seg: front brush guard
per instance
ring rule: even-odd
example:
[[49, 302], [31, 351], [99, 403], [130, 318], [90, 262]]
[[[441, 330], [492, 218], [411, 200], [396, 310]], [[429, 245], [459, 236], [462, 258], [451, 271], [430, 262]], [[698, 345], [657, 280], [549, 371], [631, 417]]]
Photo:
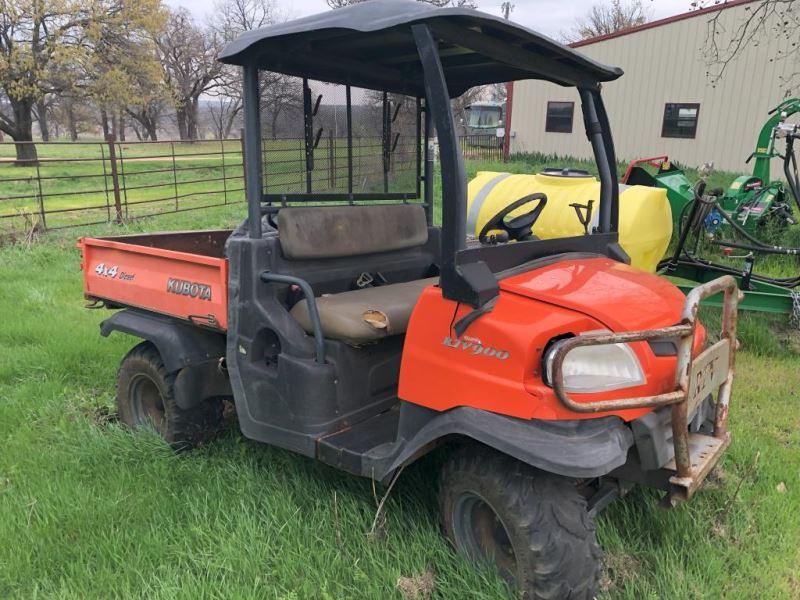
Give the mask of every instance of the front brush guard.
[[[674, 502], [690, 499], [731, 442], [727, 426], [735, 357], [738, 346], [736, 335], [738, 304], [741, 296], [734, 277], [727, 275], [694, 288], [686, 298], [680, 324], [657, 329], [620, 333], [587, 333], [565, 340], [558, 345], [553, 357], [553, 386], [556, 397], [569, 409], [578, 413], [592, 413], [641, 408], [655, 408], [670, 405], [675, 457], [665, 468], [675, 473], [669, 478], [671, 489], [669, 498]], [[564, 386], [563, 363], [568, 353], [578, 347], [660, 340], [666, 338], [679, 339], [674, 391], [652, 396], [585, 402], [574, 401], [567, 393]], [[692, 351], [700, 302], [706, 298], [724, 292], [721, 339], [692, 359]], [[717, 391], [716, 414], [712, 436], [689, 433], [688, 418], [705, 398]]]

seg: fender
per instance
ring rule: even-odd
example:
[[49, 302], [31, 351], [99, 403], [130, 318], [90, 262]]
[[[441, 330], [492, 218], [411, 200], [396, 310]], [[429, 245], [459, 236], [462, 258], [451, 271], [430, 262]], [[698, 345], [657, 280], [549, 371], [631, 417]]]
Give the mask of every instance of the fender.
[[375, 463], [375, 473], [382, 479], [390, 477], [397, 469], [426, 453], [438, 444], [454, 436], [469, 438], [544, 471], [572, 478], [586, 478], [604, 475], [626, 463], [628, 452], [634, 441], [631, 429], [618, 417], [612, 416], [587, 420], [561, 421], [524, 420], [466, 407], [460, 407], [441, 413], [403, 401], [401, 409], [398, 441], [401, 448], [399, 454], [387, 458], [382, 469]]
[[211, 397], [232, 396], [229, 379], [226, 372], [220, 368], [220, 361], [225, 355], [225, 334], [204, 329], [167, 316], [134, 309], [124, 309], [100, 323], [100, 333], [104, 338], [114, 331], [127, 333], [151, 342], [157, 349], [167, 371], [171, 373], [177, 372], [174, 391], [177, 404], [182, 408], [187, 409]]

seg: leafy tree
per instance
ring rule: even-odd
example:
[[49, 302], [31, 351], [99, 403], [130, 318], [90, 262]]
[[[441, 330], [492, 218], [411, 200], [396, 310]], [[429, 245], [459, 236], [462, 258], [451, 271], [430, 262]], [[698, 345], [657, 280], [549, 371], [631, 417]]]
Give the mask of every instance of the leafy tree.
[[32, 127], [35, 105], [48, 95], [62, 93], [66, 84], [64, 75], [81, 72], [74, 66], [89, 62], [105, 32], [115, 31], [121, 36], [137, 35], [151, 29], [160, 16], [160, 0], [0, 0], [0, 95], [4, 100], [0, 114], [0, 129], [18, 142], [16, 152], [18, 161], [31, 161], [36, 159], [35, 146], [23, 143], [32, 141]]
[[[157, 125], [151, 120], [160, 113], [169, 94], [158, 57], [156, 38], [163, 32], [168, 14], [160, 8], [150, 30], [141, 32], [122, 32], [110, 27], [99, 26], [96, 50], [83, 67], [83, 76], [78, 86], [100, 109], [102, 127], [105, 135], [111, 133], [125, 141], [124, 119], [127, 115], [138, 121], [140, 117], [144, 119], [143, 128], [148, 133], [154, 132]], [[111, 127], [109, 127], [109, 114], [111, 118]]]
[[565, 42], [573, 42], [609, 34], [646, 23], [650, 18], [650, 12], [643, 4], [642, 0], [612, 0], [603, 4], [594, 5], [586, 16], [577, 19], [570, 31], [562, 32], [561, 36]]

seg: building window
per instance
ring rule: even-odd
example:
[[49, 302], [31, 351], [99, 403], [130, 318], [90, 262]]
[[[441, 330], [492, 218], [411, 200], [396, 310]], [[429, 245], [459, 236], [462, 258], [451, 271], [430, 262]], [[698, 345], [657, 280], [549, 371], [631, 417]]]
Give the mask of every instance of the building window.
[[662, 137], [675, 138], [683, 138], [694, 139], [696, 135], [700, 105], [695, 103], [691, 104], [667, 103], [665, 107], [662, 130]]
[[548, 102], [547, 106], [546, 125], [546, 132], [567, 133], [572, 133], [574, 109], [574, 102]]

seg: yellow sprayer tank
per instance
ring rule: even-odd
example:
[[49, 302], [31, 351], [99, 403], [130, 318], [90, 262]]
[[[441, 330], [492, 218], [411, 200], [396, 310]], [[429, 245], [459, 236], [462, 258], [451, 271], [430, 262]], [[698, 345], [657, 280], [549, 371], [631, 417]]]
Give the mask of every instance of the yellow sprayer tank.
[[[572, 203], [586, 204], [590, 200], [594, 201], [590, 229], [598, 224], [600, 183], [592, 176], [568, 176], [544, 174], [514, 174], [484, 171], [477, 174], [468, 187], [467, 234], [478, 236], [485, 223], [505, 206], [527, 195], [543, 192], [547, 197], [547, 204], [533, 228], [534, 235], [543, 239], [569, 237], [582, 235], [584, 231]], [[667, 248], [672, 234], [672, 216], [665, 190], [641, 186], [621, 185], [619, 203], [619, 242], [630, 257], [632, 265], [654, 273]], [[510, 216], [517, 216], [531, 210], [536, 205], [532, 203], [513, 212]]]

